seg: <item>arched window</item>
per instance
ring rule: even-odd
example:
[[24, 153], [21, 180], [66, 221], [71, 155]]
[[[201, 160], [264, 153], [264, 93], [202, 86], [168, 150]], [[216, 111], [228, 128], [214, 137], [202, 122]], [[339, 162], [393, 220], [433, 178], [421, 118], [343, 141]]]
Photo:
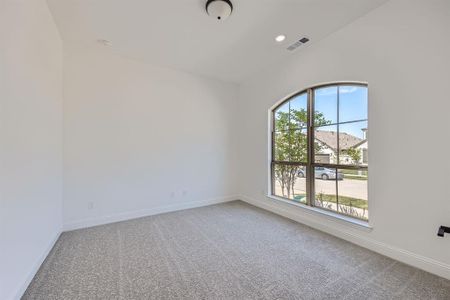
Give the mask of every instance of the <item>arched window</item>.
[[341, 83], [319, 86], [307, 89], [289, 98], [274, 108], [272, 112], [272, 149], [271, 172], [271, 195], [302, 204], [320, 208], [367, 221], [368, 217], [368, 195], [367, 191], [368, 177], [368, 89], [366, 84], [356, 83]]

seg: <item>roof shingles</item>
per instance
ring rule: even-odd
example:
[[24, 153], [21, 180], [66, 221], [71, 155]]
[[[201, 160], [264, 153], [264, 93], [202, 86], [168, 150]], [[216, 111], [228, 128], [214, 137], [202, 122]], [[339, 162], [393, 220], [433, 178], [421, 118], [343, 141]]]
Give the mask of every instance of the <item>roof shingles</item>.
[[[315, 130], [315, 138], [335, 151], [337, 151], [337, 132], [331, 131]], [[353, 147], [361, 143], [364, 140], [344, 132], [339, 132], [339, 147], [342, 151]]]

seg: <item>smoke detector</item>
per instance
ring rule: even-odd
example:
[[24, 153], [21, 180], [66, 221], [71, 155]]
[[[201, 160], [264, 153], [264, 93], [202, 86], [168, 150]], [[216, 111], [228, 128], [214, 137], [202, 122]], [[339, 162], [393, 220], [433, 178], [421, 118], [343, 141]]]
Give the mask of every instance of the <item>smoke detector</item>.
[[222, 21], [226, 19], [231, 15], [233, 8], [231, 1], [227, 0], [208, 0], [206, 3], [206, 10], [207, 14], [217, 20]]

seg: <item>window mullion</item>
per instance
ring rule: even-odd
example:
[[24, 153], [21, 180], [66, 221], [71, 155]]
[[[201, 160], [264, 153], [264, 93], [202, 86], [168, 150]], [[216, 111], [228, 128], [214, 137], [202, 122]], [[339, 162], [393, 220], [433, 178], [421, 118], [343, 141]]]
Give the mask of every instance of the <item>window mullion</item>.
[[339, 97], [340, 92], [340, 88], [341, 87], [337, 86], [337, 124], [336, 128], [337, 132], [337, 160], [336, 164], [340, 164], [340, 124], [340, 113], [339, 115], [340, 107], [340, 95]]
[[314, 141], [314, 130], [313, 126], [314, 122], [314, 107], [313, 90], [308, 88], [307, 118], [307, 122], [308, 130], [307, 134], [308, 138], [307, 145], [307, 152], [308, 158], [307, 163], [307, 174], [306, 178], [307, 192], [308, 198], [307, 196], [308, 205], [315, 206], [314, 175], [313, 165], [314, 157], [314, 147], [313, 149]]
[[[337, 137], [337, 160], [336, 164], [339, 165], [340, 163], [340, 112], [340, 86], [337, 86]], [[338, 176], [338, 170], [337, 168], [335, 169], [336, 175], [335, 181], [336, 197], [336, 210], [339, 214], [339, 197]]]

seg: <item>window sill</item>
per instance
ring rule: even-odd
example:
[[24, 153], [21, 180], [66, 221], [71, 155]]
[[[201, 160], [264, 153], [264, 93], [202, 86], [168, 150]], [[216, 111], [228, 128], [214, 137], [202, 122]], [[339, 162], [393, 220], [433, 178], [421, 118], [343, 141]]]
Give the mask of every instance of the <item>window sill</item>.
[[271, 195], [266, 195], [268, 198], [295, 206], [312, 213], [318, 215], [325, 216], [329, 219], [335, 221], [339, 221], [348, 225], [352, 225], [354, 227], [368, 231], [370, 231], [374, 228], [368, 222], [343, 215], [314, 207], [308, 206], [304, 204], [298, 203], [284, 199], [283, 198]]

